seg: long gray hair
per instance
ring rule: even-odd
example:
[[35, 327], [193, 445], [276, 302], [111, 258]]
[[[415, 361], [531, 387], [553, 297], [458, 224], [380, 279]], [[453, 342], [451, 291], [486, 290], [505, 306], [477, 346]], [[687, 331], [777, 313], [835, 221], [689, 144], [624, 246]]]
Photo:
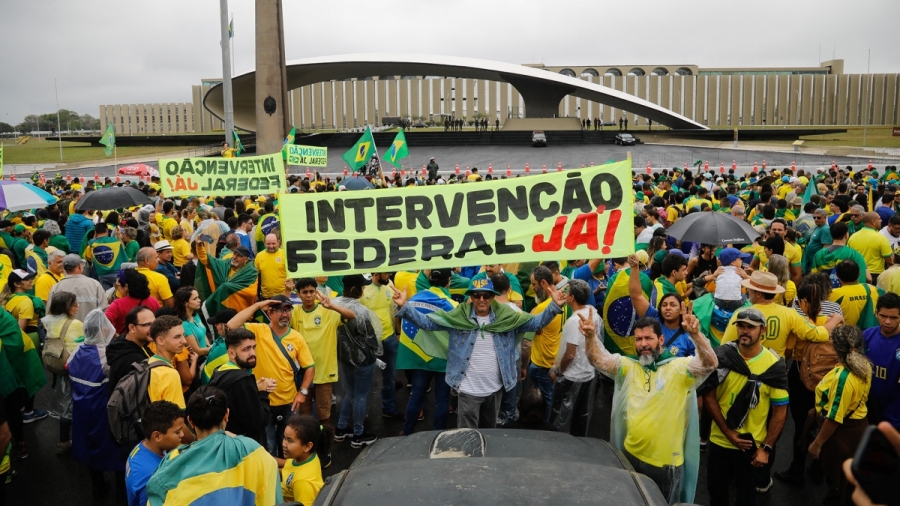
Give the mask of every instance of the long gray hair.
[[872, 375], [872, 368], [871, 364], [863, 351], [864, 342], [863, 341], [862, 331], [856, 326], [840, 325], [833, 330], [831, 336], [833, 347], [838, 356], [840, 363], [845, 366], [850, 372], [863, 379], [866, 380]]

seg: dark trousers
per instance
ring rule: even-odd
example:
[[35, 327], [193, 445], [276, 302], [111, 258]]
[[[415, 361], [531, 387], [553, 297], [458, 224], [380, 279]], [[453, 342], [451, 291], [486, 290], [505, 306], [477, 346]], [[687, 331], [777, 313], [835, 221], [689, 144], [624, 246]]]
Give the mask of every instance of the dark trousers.
[[594, 404], [595, 379], [583, 382], [573, 382], [563, 377], [559, 377], [553, 387], [551, 424], [556, 430], [566, 432], [577, 437], [586, 437]]
[[20, 442], [24, 441], [24, 425], [22, 417], [22, 410], [26, 405], [28, 397], [26, 392], [23, 388], [18, 388], [4, 398], [4, 404], [8, 419], [9, 428], [14, 442]]
[[528, 374], [534, 386], [540, 389], [544, 397], [545, 409], [545, 414], [544, 421], [549, 423], [552, 407], [553, 383], [550, 377], [548, 368], [539, 367], [532, 363], [529, 365]]
[[814, 408], [815, 400], [815, 393], [808, 390], [801, 380], [799, 370], [801, 363], [795, 360], [788, 371], [788, 386], [790, 397], [789, 411], [794, 424], [793, 450], [790, 468], [792, 472], [803, 472], [808, 445], [812, 440], [804, 437], [804, 429], [810, 409]]
[[267, 444], [269, 453], [276, 457], [283, 458], [282, 442], [284, 437], [284, 430], [290, 417], [294, 414], [291, 410], [291, 403], [286, 405], [274, 406], [270, 407], [268, 424], [266, 428]]
[[[752, 454], [741, 450], [724, 448], [710, 442], [708, 446], [708, 490], [710, 498], [710, 506], [729, 506], [729, 486], [734, 480], [737, 506], [754, 506], [756, 502], [755, 479], [756, 469], [751, 466]], [[770, 461], [774, 460], [770, 455]]]
[[677, 502], [681, 495], [683, 484], [684, 466], [671, 466], [657, 467], [643, 461], [626, 450], [625, 455], [636, 472], [643, 474], [654, 481], [669, 504], [673, 504]]

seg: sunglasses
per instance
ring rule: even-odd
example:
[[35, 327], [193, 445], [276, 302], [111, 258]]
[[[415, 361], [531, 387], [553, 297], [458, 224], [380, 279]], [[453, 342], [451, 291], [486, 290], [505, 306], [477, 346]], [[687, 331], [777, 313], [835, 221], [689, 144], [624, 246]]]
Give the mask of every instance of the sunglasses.
[[476, 299], [490, 299], [494, 298], [494, 294], [487, 292], [476, 292], [471, 294], [471, 298]]
[[741, 311], [743, 312], [738, 313], [737, 320], [743, 319], [759, 323], [760, 325], [765, 323], [757, 314], [745, 311]]

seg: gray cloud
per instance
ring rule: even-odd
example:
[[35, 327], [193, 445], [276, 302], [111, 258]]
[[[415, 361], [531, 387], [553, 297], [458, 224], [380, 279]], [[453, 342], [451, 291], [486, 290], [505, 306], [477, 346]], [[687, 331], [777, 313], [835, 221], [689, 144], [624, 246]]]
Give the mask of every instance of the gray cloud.
[[[696, 64], [702, 67], [753, 66], [816, 66], [820, 47], [822, 60], [831, 59], [833, 47], [848, 73], [866, 72], [867, 49], [872, 49], [871, 72], [899, 72], [900, 40], [893, 34], [900, 11], [900, 2], [893, 0], [811, 0], [735, 2], [696, 0], [640, 0], [628, 3], [576, 0], [500, 2], [465, 0], [450, 2], [420, 0], [307, 2], [284, 0], [285, 45], [288, 59], [357, 52], [429, 53], [483, 58], [517, 63], [576, 64]], [[221, 76], [218, 0], [158, 0], [154, 2], [79, 0], [5, 0], [0, 13], [0, 121], [16, 124], [27, 114], [54, 111], [53, 78], [58, 78], [60, 107], [97, 116], [99, 104], [190, 101], [190, 86], [203, 78]], [[254, 1], [230, 1], [235, 23], [235, 60], [237, 73], [252, 70], [254, 59]]]

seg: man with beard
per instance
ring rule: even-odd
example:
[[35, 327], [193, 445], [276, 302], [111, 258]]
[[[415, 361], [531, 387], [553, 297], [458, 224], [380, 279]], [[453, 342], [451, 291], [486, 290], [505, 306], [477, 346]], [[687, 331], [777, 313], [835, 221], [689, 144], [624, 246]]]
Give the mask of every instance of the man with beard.
[[767, 483], [757, 483], [760, 470], [765, 469], [774, 458], [774, 447], [785, 423], [789, 399], [787, 373], [784, 361], [773, 350], [763, 347], [761, 342], [766, 324], [766, 315], [754, 308], [745, 308], [736, 312], [732, 325], [737, 329], [738, 341], [721, 345], [716, 351], [719, 367], [700, 389], [704, 392], [704, 402], [715, 422], [709, 440], [708, 487], [711, 506], [730, 504], [728, 494], [731, 481], [735, 481], [736, 505], [755, 505], [756, 492], [766, 492], [773, 482], [766, 474]]
[[119, 380], [133, 370], [131, 364], [149, 359], [153, 354], [148, 345], [151, 343], [150, 327], [155, 320], [154, 312], [146, 306], [136, 306], [128, 312], [125, 318], [126, 333], [113, 339], [106, 347], [106, 356], [109, 369], [109, 386], [110, 392], [114, 390]]
[[[270, 412], [266, 428], [266, 439], [268, 451], [277, 457], [281, 457], [282, 449], [279, 443], [283, 438], [284, 429], [289, 418], [298, 411], [300, 405], [305, 402], [312, 384], [315, 373], [314, 363], [306, 342], [302, 336], [290, 326], [293, 305], [287, 297], [279, 294], [269, 300], [261, 301], [241, 311], [228, 322], [227, 327], [231, 330], [243, 327], [254, 335], [259, 359], [253, 373], [257, 380], [268, 378], [275, 379], [275, 388], [269, 394]], [[269, 324], [250, 322], [257, 310], [264, 310], [269, 320]]]
[[251, 372], [257, 365], [256, 354], [256, 336], [252, 332], [241, 327], [227, 332], [224, 339], [229, 360], [214, 372], [209, 384], [225, 392], [229, 413], [226, 429], [232, 433], [250, 438], [265, 446], [265, 430], [267, 418], [268, 395], [275, 389], [276, 383], [274, 379], [262, 377], [257, 380]]
[[[612, 443], [624, 453], [636, 471], [648, 476], [656, 483], [670, 504], [677, 502], [693, 502], [699, 463], [699, 429], [697, 417], [696, 387], [717, 367], [718, 362], [709, 342], [700, 332], [698, 319], [690, 313], [683, 315], [683, 328], [690, 336], [696, 348], [696, 356], [675, 358], [663, 347], [662, 330], [658, 319], [643, 317], [633, 324], [634, 345], [638, 355], [638, 359], [610, 353], [592, 338], [595, 332], [590, 333], [585, 340], [585, 352], [590, 363], [601, 372], [616, 379], [616, 390], [613, 401]], [[594, 327], [590, 310], [587, 318], [579, 314], [583, 329]]]

